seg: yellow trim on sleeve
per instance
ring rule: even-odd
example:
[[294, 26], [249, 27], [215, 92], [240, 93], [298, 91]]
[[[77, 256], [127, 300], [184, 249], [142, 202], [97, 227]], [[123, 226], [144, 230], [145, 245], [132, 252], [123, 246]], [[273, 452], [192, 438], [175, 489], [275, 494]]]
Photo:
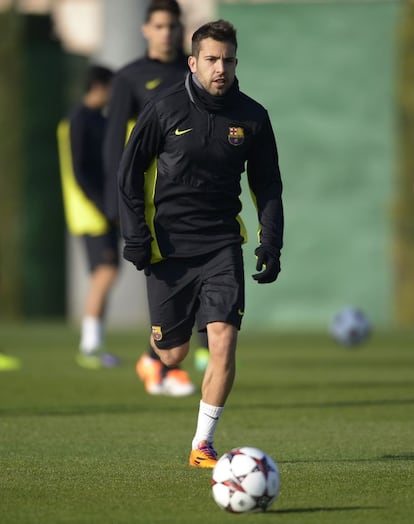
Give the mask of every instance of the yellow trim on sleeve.
[[136, 120], [132, 119], [131, 119], [127, 122], [125, 143], [127, 143], [131, 135], [133, 129], [136, 123]]
[[144, 175], [144, 188], [145, 210], [145, 220], [147, 225], [150, 230], [153, 240], [151, 246], [152, 254], [151, 263], [155, 263], [160, 262], [164, 258], [161, 253], [157, 240], [154, 223], [156, 210], [155, 207], [155, 191], [158, 173], [157, 168], [157, 159], [155, 156]]
[[240, 228], [240, 235], [242, 236], [243, 240], [243, 244], [247, 243], [248, 239], [248, 235], [247, 230], [244, 223], [242, 218], [241, 215], [237, 215], [236, 219], [239, 224]]

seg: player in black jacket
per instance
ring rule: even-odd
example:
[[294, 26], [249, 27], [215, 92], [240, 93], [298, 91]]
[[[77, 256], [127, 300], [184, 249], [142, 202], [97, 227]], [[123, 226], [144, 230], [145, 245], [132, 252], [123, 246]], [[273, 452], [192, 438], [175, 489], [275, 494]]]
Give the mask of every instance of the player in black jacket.
[[132, 127], [146, 102], [159, 94], [164, 90], [182, 80], [188, 71], [187, 59], [182, 50], [182, 29], [180, 23], [180, 7], [175, 0], [152, 0], [147, 9], [146, 20], [142, 30], [148, 44], [147, 54], [121, 68], [114, 77], [111, 96], [109, 105], [104, 154], [106, 183], [105, 188], [105, 207], [107, 216], [111, 220], [118, 220], [118, 209], [117, 172], [127, 137]]
[[[117, 173], [127, 136], [146, 102], [171, 86], [184, 79], [188, 69], [187, 59], [182, 50], [182, 27], [180, 21], [180, 8], [176, 0], [152, 0], [147, 8], [145, 24], [142, 29], [148, 44], [147, 54], [122, 68], [115, 76], [113, 83], [109, 110], [104, 152], [106, 180], [105, 187], [105, 212], [111, 220], [118, 220], [118, 196]], [[150, 394], [184, 396], [196, 392], [187, 372], [176, 367], [172, 369], [162, 363], [150, 346], [148, 351], [139, 358], [136, 364], [137, 375], [144, 382], [146, 391]], [[207, 347], [207, 336], [200, 337], [201, 346]]]
[[193, 35], [189, 64], [191, 72], [185, 82], [146, 106], [141, 114], [122, 159], [119, 174], [121, 230], [125, 240], [124, 257], [147, 275], [147, 287], [152, 330], [151, 343], [163, 362], [174, 366], [186, 357], [196, 313], [199, 331], [207, 330], [211, 357], [204, 376], [198, 420], [189, 461], [192, 466], [213, 467], [218, 459], [213, 446], [213, 435], [235, 377], [235, 356], [237, 335], [244, 312], [244, 275], [241, 245], [246, 237], [240, 216], [240, 179], [245, 168], [258, 213], [260, 245], [256, 250], [258, 273], [252, 276], [259, 283], [274, 282], [279, 274], [283, 232], [282, 186], [275, 139], [267, 112], [262, 106], [241, 92], [235, 77], [237, 43], [235, 30], [230, 23], [220, 20], [202, 26]]

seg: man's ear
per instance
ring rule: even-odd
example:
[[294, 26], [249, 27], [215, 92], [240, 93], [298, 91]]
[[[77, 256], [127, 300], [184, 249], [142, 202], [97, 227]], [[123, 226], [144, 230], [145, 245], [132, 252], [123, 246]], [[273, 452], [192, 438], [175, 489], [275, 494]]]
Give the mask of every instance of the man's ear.
[[191, 54], [188, 58], [188, 65], [192, 73], [196, 73], [197, 69], [196, 64], [196, 58], [193, 56]]
[[141, 27], [141, 31], [144, 36], [145, 39], [148, 39], [148, 29], [147, 24], [143, 24]]

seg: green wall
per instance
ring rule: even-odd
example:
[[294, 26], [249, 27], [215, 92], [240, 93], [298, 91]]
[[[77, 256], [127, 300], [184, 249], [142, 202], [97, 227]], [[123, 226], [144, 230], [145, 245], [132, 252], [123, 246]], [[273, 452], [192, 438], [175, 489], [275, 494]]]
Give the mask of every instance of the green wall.
[[56, 126], [63, 112], [65, 87], [64, 80], [64, 53], [59, 43], [53, 37], [53, 28], [51, 19], [46, 16], [26, 15], [24, 19], [23, 47], [24, 51], [22, 58], [24, 85], [22, 100], [22, 109], [24, 116], [21, 125], [24, 164], [23, 169], [23, 234], [22, 251], [23, 309], [25, 317], [62, 317], [65, 313], [65, 268], [64, 249], [65, 231], [62, 207], [56, 140]]
[[396, 32], [400, 6], [394, 3], [324, 3], [308, 5], [289, 4], [220, 5], [219, 16], [231, 21], [238, 29], [239, 47], [238, 76], [242, 90], [254, 97], [269, 110], [278, 143], [284, 190], [286, 225], [281, 275], [275, 285], [259, 286], [248, 276], [254, 272], [253, 250], [256, 244], [256, 224], [255, 213], [246, 190], [243, 216], [248, 225], [250, 240], [245, 249], [247, 284], [247, 302], [245, 324], [253, 327], [327, 326], [334, 312], [344, 305], [353, 304], [362, 307], [377, 325], [386, 326], [392, 323], [391, 214], [394, 168], [394, 137], [393, 120]]
[[18, 124], [22, 119], [21, 101], [23, 80], [21, 61], [21, 46], [22, 24], [18, 17], [10, 11], [0, 13], [0, 63], [1, 67], [0, 82], [0, 172], [1, 181], [0, 200], [0, 318], [7, 317], [18, 318], [22, 313], [22, 286], [21, 282], [22, 260], [21, 252], [22, 240], [22, 153], [21, 131]]

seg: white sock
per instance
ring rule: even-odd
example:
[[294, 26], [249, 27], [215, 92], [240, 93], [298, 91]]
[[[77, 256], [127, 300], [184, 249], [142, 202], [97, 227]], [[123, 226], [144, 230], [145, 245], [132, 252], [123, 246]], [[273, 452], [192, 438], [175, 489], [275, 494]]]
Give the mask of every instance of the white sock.
[[199, 443], [204, 440], [212, 444], [215, 431], [220, 417], [225, 407], [218, 407], [207, 404], [201, 400], [200, 403], [196, 432], [192, 442], [192, 449], [197, 449]]
[[102, 347], [103, 343], [103, 324], [101, 319], [95, 317], [85, 316], [82, 321], [81, 335], [80, 346], [80, 351], [85, 354], [91, 354], [97, 352]]

